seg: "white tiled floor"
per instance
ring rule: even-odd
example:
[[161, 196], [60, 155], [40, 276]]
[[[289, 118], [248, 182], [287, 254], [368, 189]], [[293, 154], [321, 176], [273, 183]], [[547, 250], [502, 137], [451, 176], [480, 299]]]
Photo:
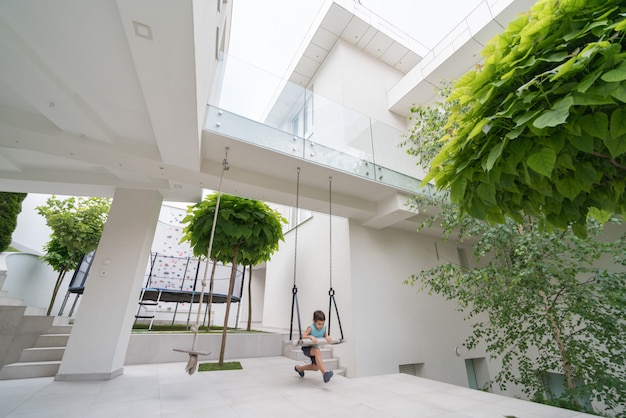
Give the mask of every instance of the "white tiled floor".
[[353, 379], [335, 375], [329, 383], [324, 384], [320, 373], [308, 372], [305, 378], [300, 378], [293, 369], [295, 361], [283, 356], [240, 360], [244, 370], [219, 372], [199, 372], [191, 376], [184, 373], [184, 363], [176, 363], [128, 366], [122, 376], [107, 382], [54, 382], [52, 378], [46, 378], [0, 381], [0, 417], [28, 417], [101, 417], [105, 418], [145, 417], [150, 418], [197, 417], [303, 417], [461, 417], [500, 418], [511, 416], [518, 418], [552, 417], [559, 418], [582, 418], [588, 415], [504, 397], [401, 374]]

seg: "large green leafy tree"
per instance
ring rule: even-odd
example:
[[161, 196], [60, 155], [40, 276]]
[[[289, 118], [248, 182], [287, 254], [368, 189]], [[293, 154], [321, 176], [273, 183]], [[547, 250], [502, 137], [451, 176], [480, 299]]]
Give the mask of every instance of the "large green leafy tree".
[[13, 233], [17, 225], [17, 218], [22, 208], [22, 202], [28, 194], [22, 193], [0, 192], [0, 252], [5, 251], [11, 243]]
[[434, 179], [437, 187], [450, 190], [450, 197], [466, 214], [493, 222], [503, 222], [506, 215], [521, 223], [524, 214], [530, 214], [562, 229], [571, 227], [578, 236], [584, 236], [589, 212], [599, 217], [598, 211], [621, 214], [626, 213], [626, 71], [626, 3], [620, 0], [539, 0], [529, 13], [517, 18], [483, 49], [484, 65], [458, 79], [450, 99], [456, 103], [450, 116], [450, 126], [455, 126], [444, 139], [446, 145], [434, 160], [426, 181]]
[[237, 263], [242, 263], [247, 265], [267, 261], [278, 248], [279, 241], [284, 240], [282, 226], [287, 221], [277, 212], [273, 210], [263, 202], [226, 194], [221, 195], [212, 247], [210, 256], [208, 253], [214, 216], [217, 205], [218, 193], [209, 195], [201, 202], [189, 208], [188, 214], [182, 222], [187, 224], [184, 230], [182, 241], [189, 241], [195, 256], [202, 256], [225, 263], [230, 263], [232, 266], [226, 303], [226, 308], [219, 361], [219, 365], [223, 365], [227, 332], [227, 327]]
[[[626, 338], [626, 274], [622, 266], [626, 266], [626, 242], [624, 238], [608, 241], [601, 239], [602, 225], [593, 219], [588, 222], [589, 238], [579, 238], [568, 228], [550, 231], [541, 227], [539, 218], [525, 214], [517, 221], [510, 219], [498, 224], [493, 224], [467, 216], [461, 216], [457, 205], [445, 199], [435, 200], [430, 197], [418, 196], [413, 203], [421, 208], [437, 206], [436, 214], [427, 219], [422, 228], [437, 226], [443, 229], [445, 239], [453, 234], [462, 241], [471, 239], [473, 255], [481, 261], [477, 267], [471, 268], [448, 262], [413, 276], [406, 282], [456, 301], [459, 308], [473, 324], [472, 332], [464, 344], [471, 350], [483, 342], [488, 353], [502, 362], [502, 370], [492, 379], [503, 389], [510, 385], [521, 385], [529, 398], [546, 401], [546, 391], [552, 403], [574, 409], [588, 407], [587, 400], [600, 401], [610, 410], [626, 403], [626, 351], [623, 345]], [[409, 153], [414, 154], [425, 167], [441, 147], [440, 139], [451, 128], [446, 120], [454, 101], [444, 101], [429, 107], [416, 107], [413, 111], [414, 126], [406, 143]], [[565, 392], [552, 394], [541, 378], [547, 372], [562, 373]], [[597, 263], [602, 257], [603, 265], [614, 263], [614, 269], [599, 268]]]
[[53, 269], [59, 273], [47, 312], [50, 316], [59, 288], [67, 272], [75, 269], [82, 255], [95, 251], [99, 242], [110, 207], [110, 199], [90, 197], [89, 198], [71, 197], [65, 199], [59, 199], [53, 196], [48, 198], [45, 205], [38, 206], [36, 209], [39, 214], [45, 217], [47, 226], [51, 228], [52, 232], [50, 239], [44, 248], [46, 252], [44, 259]]

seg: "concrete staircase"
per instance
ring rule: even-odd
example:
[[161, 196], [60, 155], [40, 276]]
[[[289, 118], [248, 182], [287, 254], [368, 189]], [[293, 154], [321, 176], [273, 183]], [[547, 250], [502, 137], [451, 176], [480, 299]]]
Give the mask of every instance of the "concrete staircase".
[[[0, 380], [55, 376], [58, 371], [65, 349], [72, 328], [67, 317], [53, 317], [45, 315], [47, 309], [27, 307], [21, 299], [12, 298], [7, 296], [7, 291], [0, 290], [0, 345], [2, 350], [0, 374]], [[0, 289], [6, 277], [6, 271], [0, 270]]]
[[68, 341], [72, 326], [70, 325], [53, 325], [50, 329], [48, 333], [40, 335], [33, 347], [24, 349], [18, 361], [14, 363], [7, 364], [0, 369], [0, 380], [17, 379], [40, 377], [52, 377], [57, 374]]
[[[339, 358], [333, 357], [333, 352], [332, 345], [323, 345], [320, 349], [326, 370], [333, 370], [335, 375], [345, 375], [345, 368], [340, 367]], [[310, 363], [310, 359], [304, 355], [300, 346], [294, 346], [291, 341], [283, 341], [283, 356], [305, 363]]]

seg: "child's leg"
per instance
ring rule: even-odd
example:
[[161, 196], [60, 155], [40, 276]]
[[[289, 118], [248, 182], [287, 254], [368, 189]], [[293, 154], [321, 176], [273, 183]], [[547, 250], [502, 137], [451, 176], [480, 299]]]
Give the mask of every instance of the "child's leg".
[[302, 351], [307, 357], [311, 358], [311, 364], [307, 364], [299, 366], [295, 366], [296, 371], [299, 373], [305, 371], [315, 371], [319, 370], [319, 368], [316, 363], [316, 358], [313, 353], [314, 348], [308, 347], [303, 347]]
[[323, 374], [326, 372], [324, 364], [322, 358], [321, 352], [319, 348], [315, 348], [311, 349], [311, 356], [315, 358], [316, 367], [318, 367], [314, 370], [318, 370]]
[[314, 364], [304, 364], [306, 365], [296, 366], [296, 369], [298, 372], [303, 371], [315, 371], [320, 370], [318, 366]]

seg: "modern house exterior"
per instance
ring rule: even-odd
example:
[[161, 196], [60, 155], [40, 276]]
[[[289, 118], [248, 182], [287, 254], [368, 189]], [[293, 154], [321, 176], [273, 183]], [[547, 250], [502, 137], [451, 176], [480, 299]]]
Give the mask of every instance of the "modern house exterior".
[[[275, 203], [292, 222], [279, 251], [263, 266], [253, 270], [253, 321], [265, 329], [289, 329], [293, 287], [296, 283], [304, 327], [316, 308], [331, 314], [331, 334], [338, 335], [338, 318], [329, 311], [329, 287], [334, 290], [346, 342], [334, 348], [349, 378], [403, 372], [459, 385], [481, 387], [498, 372], [498, 363], [489, 359], [481, 348], [468, 353], [461, 345], [471, 328], [453, 302], [417, 291], [403, 283], [410, 275], [443, 262], [471, 265], [466, 245], [443, 241], [437, 228], [417, 234], [416, 229], [427, 214], [406, 205], [412, 193], [435, 193], [432, 188], [419, 186], [423, 172], [400, 146], [410, 126], [410, 106], [436, 101], [436, 88], [478, 64], [483, 45], [517, 15], [531, 8], [532, 0], [485, 0], [431, 51], [352, 0], [326, 0], [286, 74], [273, 76], [227, 54], [234, 0], [155, 0], [75, 2], [64, 0], [55, 3], [7, 1], [0, 5], [0, 49], [5, 57], [0, 64], [0, 190], [5, 191], [113, 197], [113, 203], [57, 380], [113, 379], [121, 373], [162, 201], [196, 203], [205, 189], [218, 189], [223, 158], [227, 157], [230, 168], [223, 178], [223, 191]], [[312, 213], [299, 218], [296, 208]]]

